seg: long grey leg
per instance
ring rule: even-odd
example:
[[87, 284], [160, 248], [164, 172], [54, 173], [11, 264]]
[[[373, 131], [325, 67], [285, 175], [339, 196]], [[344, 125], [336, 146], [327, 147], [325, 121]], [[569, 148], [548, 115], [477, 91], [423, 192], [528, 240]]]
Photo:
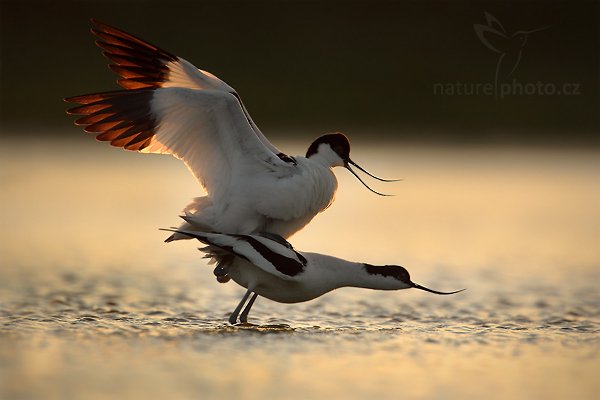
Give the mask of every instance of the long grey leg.
[[250, 311], [250, 310], [258, 296], [256, 293], [253, 293], [252, 298], [251, 296], [250, 300], [244, 309], [240, 316], [240, 322], [245, 323], [247, 322], [248, 315]]
[[229, 323], [233, 325], [236, 323], [237, 319], [238, 316], [243, 307], [252, 291], [253, 290], [249, 289], [247, 291], [238, 305], [229, 318]]

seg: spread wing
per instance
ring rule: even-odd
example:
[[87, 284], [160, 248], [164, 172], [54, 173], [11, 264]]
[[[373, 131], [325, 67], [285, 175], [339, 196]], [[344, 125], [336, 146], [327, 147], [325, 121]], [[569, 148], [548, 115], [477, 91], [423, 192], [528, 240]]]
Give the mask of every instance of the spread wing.
[[291, 245], [283, 239], [276, 240], [258, 235], [238, 235], [215, 233], [180, 231], [174, 230], [172, 231], [192, 237], [208, 245], [209, 249], [203, 250], [210, 252], [210, 247], [213, 246], [230, 254], [243, 258], [266, 272], [279, 278], [286, 280], [293, 280], [305, 270], [307, 261], [299, 252], [295, 251]]
[[232, 180], [232, 176], [264, 172], [291, 173], [293, 165], [284, 161], [285, 155], [275, 148], [258, 129], [248, 114], [239, 96], [232, 88], [212, 74], [198, 69], [189, 62], [125, 32], [94, 20], [95, 27], [91, 30], [98, 38], [97, 45], [103, 49], [103, 54], [113, 62], [109, 67], [122, 77], [117, 81], [125, 90], [99, 93], [72, 97], [64, 100], [80, 105], [67, 110], [69, 114], [82, 115], [75, 123], [84, 127], [85, 132], [95, 133], [98, 140], [109, 141], [112, 145], [130, 150], [154, 153], [169, 153], [184, 161], [194, 175], [211, 196], [224, 192]]

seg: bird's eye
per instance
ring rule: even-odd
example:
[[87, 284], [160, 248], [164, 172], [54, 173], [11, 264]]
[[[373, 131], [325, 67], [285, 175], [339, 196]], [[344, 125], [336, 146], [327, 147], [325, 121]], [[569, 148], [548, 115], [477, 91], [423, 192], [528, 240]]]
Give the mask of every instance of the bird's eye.
[[336, 144], [333, 147], [334, 152], [338, 154], [340, 157], [345, 158], [347, 151], [345, 151], [344, 147]]

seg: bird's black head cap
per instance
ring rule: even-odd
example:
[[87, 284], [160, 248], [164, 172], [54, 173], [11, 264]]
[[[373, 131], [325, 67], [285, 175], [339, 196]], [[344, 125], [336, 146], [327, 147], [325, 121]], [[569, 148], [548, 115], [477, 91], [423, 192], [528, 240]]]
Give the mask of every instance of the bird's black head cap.
[[350, 143], [348, 139], [344, 134], [340, 133], [329, 133], [331, 134], [326, 134], [319, 137], [310, 145], [307, 151], [306, 156], [307, 158], [314, 154], [316, 154], [320, 145], [324, 143], [329, 145], [334, 152], [339, 155], [340, 158], [345, 161], [349, 160], [350, 147]]

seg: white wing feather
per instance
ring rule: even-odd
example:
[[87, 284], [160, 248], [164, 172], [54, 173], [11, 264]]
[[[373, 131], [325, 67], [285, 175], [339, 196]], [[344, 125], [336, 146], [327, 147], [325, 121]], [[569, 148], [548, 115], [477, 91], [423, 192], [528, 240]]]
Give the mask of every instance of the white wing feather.
[[221, 196], [228, 191], [233, 176], [247, 176], [267, 170], [289, 175], [294, 168], [279, 158], [280, 151], [271, 144], [254, 124], [234, 89], [209, 72], [198, 69], [191, 63], [139, 38], [106, 24], [93, 20], [95, 26], [91, 31], [100, 39], [95, 43], [104, 50], [103, 54], [114, 62], [109, 66], [122, 77], [117, 82], [127, 90], [73, 97], [65, 100], [83, 105], [70, 109], [68, 113], [85, 115], [75, 123], [86, 126], [88, 132], [98, 133], [97, 139], [109, 141], [113, 145], [143, 152], [169, 153], [183, 160], [212, 198]]
[[179, 87], [206, 90], [218, 90], [233, 94], [239, 100], [240, 106], [254, 133], [267, 148], [275, 154], [281, 153], [263, 134], [251, 118], [240, 97], [234, 89], [226, 83], [211, 73], [197, 68], [185, 59], [178, 57], [176, 61], [168, 62], [167, 66], [169, 73], [162, 87]]
[[151, 109], [157, 120], [156, 134], [143, 152], [169, 153], [184, 161], [193, 174], [212, 197], [219, 198], [229, 191], [233, 175], [241, 179], [245, 176], [251, 176], [262, 172], [277, 171], [284, 173], [292, 173], [293, 167], [284, 162], [260, 142], [250, 126], [237, 100], [231, 93], [215, 90], [202, 90], [179, 88], [156, 89], [151, 104]]

